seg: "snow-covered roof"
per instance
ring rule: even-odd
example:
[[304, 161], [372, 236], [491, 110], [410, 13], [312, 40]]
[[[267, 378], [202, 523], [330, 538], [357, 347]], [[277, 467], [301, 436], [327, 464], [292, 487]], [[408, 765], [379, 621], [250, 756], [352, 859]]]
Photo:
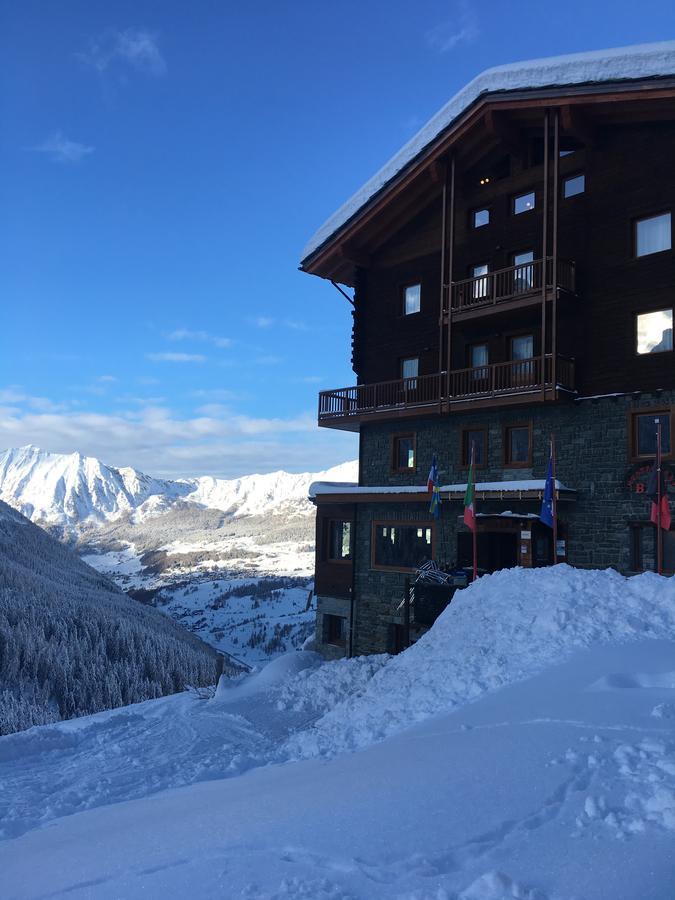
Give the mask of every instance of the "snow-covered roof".
[[415, 158], [482, 95], [497, 92], [634, 80], [675, 75], [675, 40], [531, 60], [491, 68], [481, 73], [451, 98], [421, 129], [416, 135], [319, 228], [306, 245], [302, 253], [303, 262], [348, 221], [377, 193]]
[[[357, 486], [349, 483], [322, 482], [315, 482], [310, 485], [309, 498], [314, 499], [320, 495], [371, 495], [375, 494], [390, 495], [398, 495], [428, 493], [426, 484], [418, 485]], [[543, 491], [545, 486], [545, 479], [521, 479], [519, 480], [475, 483], [475, 491], [480, 492], [492, 492], [515, 493], [526, 491]], [[463, 494], [467, 487], [466, 483], [440, 485], [441, 494]], [[573, 493], [574, 489], [567, 487], [556, 479], [556, 490]]]

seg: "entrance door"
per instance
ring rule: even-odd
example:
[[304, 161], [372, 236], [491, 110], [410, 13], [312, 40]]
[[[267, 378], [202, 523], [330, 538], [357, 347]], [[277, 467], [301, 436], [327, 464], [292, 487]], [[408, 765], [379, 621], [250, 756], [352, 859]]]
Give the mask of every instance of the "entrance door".
[[[516, 567], [518, 563], [518, 535], [514, 532], [479, 532], [477, 536], [478, 570], [490, 573], [502, 569]], [[472, 534], [467, 532], [461, 532], [457, 534], [458, 544], [458, 566], [471, 568], [473, 559], [472, 552]]]

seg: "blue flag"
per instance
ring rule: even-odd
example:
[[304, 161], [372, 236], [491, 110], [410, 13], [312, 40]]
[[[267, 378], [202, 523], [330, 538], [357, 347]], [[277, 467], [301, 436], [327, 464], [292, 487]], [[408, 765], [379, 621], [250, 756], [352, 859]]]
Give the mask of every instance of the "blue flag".
[[551, 455], [549, 460], [540, 515], [540, 520], [546, 525], [553, 528], [554, 520], [553, 506], [554, 502], [554, 492], [555, 488], [553, 476], [553, 460]]

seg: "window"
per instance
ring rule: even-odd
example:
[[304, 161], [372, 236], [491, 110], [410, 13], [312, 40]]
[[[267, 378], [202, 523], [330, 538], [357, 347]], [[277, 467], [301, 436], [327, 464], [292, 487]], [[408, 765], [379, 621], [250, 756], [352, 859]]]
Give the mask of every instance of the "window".
[[635, 253], [637, 258], [671, 249], [671, 212], [658, 215], [635, 221]]
[[483, 467], [486, 465], [487, 447], [487, 429], [483, 428], [468, 429], [462, 429], [461, 438], [461, 450], [462, 466], [469, 467], [471, 460], [471, 450], [473, 445], [475, 453], [474, 460], [476, 467]]
[[514, 196], [512, 203], [512, 211], [514, 215], [522, 214], [528, 211], [534, 210], [536, 201], [534, 191], [522, 195]]
[[416, 523], [382, 522], [373, 522], [371, 553], [373, 567], [380, 567], [407, 570], [416, 568], [424, 561], [433, 558], [433, 535], [431, 523], [425, 522]]
[[569, 198], [585, 192], [585, 174], [580, 174], [568, 177], [563, 180], [563, 194], [564, 198]]
[[641, 355], [669, 351], [673, 350], [673, 308], [636, 315], [637, 353]]
[[486, 263], [472, 266], [470, 271], [471, 277], [476, 280], [473, 283], [473, 299], [479, 299], [487, 298], [489, 294], [489, 281], [488, 274], [490, 266]]
[[328, 535], [328, 546], [327, 559], [333, 561], [344, 561], [351, 560], [352, 556], [351, 545], [351, 536], [352, 524], [350, 521], [338, 520], [332, 520], [329, 522]]
[[340, 646], [346, 646], [347, 628], [347, 618], [331, 614], [323, 614], [323, 623], [324, 643]]
[[514, 361], [513, 365], [510, 367], [512, 383], [513, 387], [528, 385], [532, 383], [534, 379], [535, 372], [533, 359], [534, 355], [534, 338], [532, 334], [514, 336], [510, 340], [510, 359]]
[[[474, 344], [469, 347], [469, 362], [471, 369], [471, 380], [475, 382], [483, 380], [487, 382], [489, 378], [489, 350], [487, 342], [486, 343]], [[478, 390], [479, 386], [474, 385], [474, 389]]]
[[486, 208], [482, 209], [472, 211], [472, 228], [479, 228], [488, 225], [490, 221], [490, 210]]
[[405, 472], [414, 471], [416, 466], [415, 457], [415, 434], [403, 434], [401, 435], [394, 435], [393, 440], [392, 467], [395, 472]]
[[415, 284], [404, 287], [404, 315], [409, 315], [420, 312], [421, 306], [421, 284]]
[[513, 467], [526, 466], [531, 463], [531, 424], [521, 424], [517, 425], [509, 426], [504, 429], [504, 465]]
[[513, 255], [513, 266], [517, 267], [514, 272], [513, 293], [515, 294], [527, 292], [533, 288], [534, 284], [534, 251], [524, 251]]
[[417, 385], [416, 378], [419, 373], [419, 358], [406, 358], [401, 361], [401, 376], [405, 381], [405, 389], [415, 389]]
[[652, 458], [656, 457], [657, 433], [657, 424], [661, 423], [661, 437], [662, 455], [667, 456], [671, 455], [671, 411], [662, 409], [632, 413], [632, 458]]
[[671, 530], [669, 531], [662, 531], [663, 570], [667, 573], [675, 573], [675, 531]]

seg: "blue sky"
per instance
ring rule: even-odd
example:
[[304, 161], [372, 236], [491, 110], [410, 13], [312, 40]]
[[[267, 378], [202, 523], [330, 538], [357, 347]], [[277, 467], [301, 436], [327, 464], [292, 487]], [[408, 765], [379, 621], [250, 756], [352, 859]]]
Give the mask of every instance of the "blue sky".
[[3, 311], [0, 368], [0, 448], [32, 442], [52, 450], [93, 454], [114, 465], [133, 465], [154, 474], [230, 476], [273, 469], [318, 470], [356, 456], [356, 437], [315, 427], [317, 390], [350, 384], [350, 308], [330, 284], [297, 272], [301, 249], [314, 230], [468, 80], [488, 66], [536, 57], [675, 37], [675, 10], [670, 2], [497, 2], [250, 2], [45, 2], [0, 3], [0, 166], [0, 293]]

